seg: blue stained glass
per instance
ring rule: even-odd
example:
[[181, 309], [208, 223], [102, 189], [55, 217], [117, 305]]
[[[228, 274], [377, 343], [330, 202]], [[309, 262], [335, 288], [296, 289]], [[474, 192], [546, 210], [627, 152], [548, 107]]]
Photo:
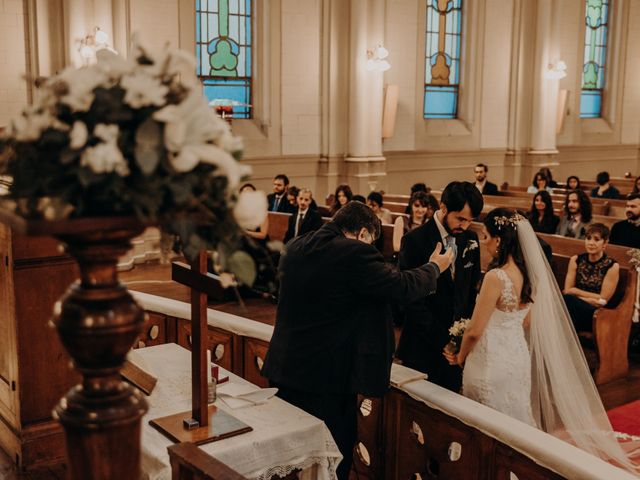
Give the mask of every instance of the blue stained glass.
[[[459, 89], [462, 17], [462, 0], [449, 0], [441, 11], [439, 7], [439, 2], [435, 0], [425, 0], [427, 4], [425, 42], [425, 73], [424, 118], [439, 119], [457, 117], [457, 108]], [[440, 32], [441, 24], [446, 31]]]
[[602, 96], [602, 92], [598, 90], [582, 90], [581, 95], [580, 109], [581, 113], [581, 118], [598, 118], [601, 116]]
[[235, 103], [250, 105], [252, 100], [252, 0], [196, 0], [196, 50], [198, 58], [197, 72], [204, 86], [204, 93], [209, 100], [223, 100], [233, 103], [234, 118], [251, 118], [251, 107], [236, 105]]
[[429, 86], [425, 88], [424, 107], [425, 113], [423, 118], [440, 119], [452, 119], [456, 118], [457, 110], [458, 87], [437, 87]]
[[605, 84], [605, 68], [607, 55], [608, 23], [609, 6], [610, 0], [585, 0], [585, 35], [580, 113], [581, 118], [597, 118], [602, 116], [602, 101]]

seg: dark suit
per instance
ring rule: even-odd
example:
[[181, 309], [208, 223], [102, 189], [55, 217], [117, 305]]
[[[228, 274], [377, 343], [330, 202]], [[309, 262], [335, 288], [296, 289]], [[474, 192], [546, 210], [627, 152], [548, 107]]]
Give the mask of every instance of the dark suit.
[[[447, 269], [439, 278], [436, 293], [411, 304], [406, 307], [406, 317], [396, 356], [407, 366], [427, 373], [430, 381], [456, 392], [460, 390], [462, 370], [457, 366], [450, 366], [442, 354], [443, 349], [450, 339], [448, 330], [454, 321], [463, 318], [470, 318], [474, 310], [478, 284], [480, 279], [480, 251], [477, 235], [469, 230], [456, 237], [457, 253], [455, 264], [455, 279], [452, 278], [451, 270]], [[399, 265], [402, 270], [410, 269], [424, 263], [436, 246], [442, 239], [435, 220], [431, 220], [425, 224], [409, 232], [403, 237], [399, 257]], [[470, 248], [470, 242], [475, 242], [476, 248]]]
[[278, 209], [274, 210], [274, 202], [276, 201], [276, 197], [275, 193], [267, 194], [268, 206], [268, 211], [274, 211], [285, 213], [291, 213], [296, 209], [289, 202], [286, 193], [284, 193], [278, 204]]
[[372, 246], [356, 240], [346, 238], [335, 224], [330, 222], [317, 231], [296, 238], [287, 244], [279, 266], [281, 277], [276, 323], [262, 372], [279, 391], [281, 397], [325, 421], [345, 458], [341, 468], [341, 479], [348, 475], [356, 432], [356, 393], [379, 396], [387, 392], [394, 342], [389, 302], [405, 302], [422, 298], [435, 290], [438, 271], [434, 265], [422, 265], [414, 270], [403, 272], [385, 263], [381, 254]]
[[[302, 235], [311, 231], [318, 230], [323, 224], [322, 218], [318, 212], [312, 208], [308, 208], [306, 213], [298, 229], [298, 236]], [[299, 213], [296, 209], [289, 218], [288, 227], [283, 240], [285, 244], [290, 240], [295, 237], [295, 226]]]
[[484, 195], [498, 195], [499, 193], [497, 185], [488, 181], [487, 180], [481, 192]]

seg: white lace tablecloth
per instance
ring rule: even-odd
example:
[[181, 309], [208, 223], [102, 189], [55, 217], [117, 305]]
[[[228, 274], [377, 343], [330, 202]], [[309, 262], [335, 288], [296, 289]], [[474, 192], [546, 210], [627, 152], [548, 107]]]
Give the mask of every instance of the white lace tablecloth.
[[[335, 470], [342, 457], [324, 422], [274, 396], [264, 404], [231, 410], [219, 398], [214, 404], [252, 427], [254, 431], [200, 446], [204, 451], [250, 479], [267, 479], [276, 474], [282, 476], [289, 474], [295, 469], [303, 469], [303, 477], [325, 480], [336, 479]], [[167, 448], [172, 442], [148, 424], [149, 420], [191, 409], [191, 379], [190, 352], [174, 343], [136, 350], [144, 359], [150, 371], [159, 378], [151, 397], [147, 397], [150, 409], [143, 419], [142, 434], [142, 480], [171, 480], [171, 470]], [[243, 379], [220, 368], [222, 374], [230, 376], [230, 382], [249, 383]]]

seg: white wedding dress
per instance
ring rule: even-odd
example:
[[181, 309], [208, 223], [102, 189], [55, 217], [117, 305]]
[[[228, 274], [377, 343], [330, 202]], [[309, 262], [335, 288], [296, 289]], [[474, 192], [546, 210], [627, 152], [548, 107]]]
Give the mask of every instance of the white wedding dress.
[[502, 292], [497, 305], [490, 318], [480, 340], [466, 358], [463, 374], [463, 395], [476, 401], [528, 424], [536, 426], [533, 416], [531, 401], [531, 359], [528, 345], [524, 333], [523, 322], [529, 311], [529, 306], [519, 309], [519, 300], [512, 281], [506, 272], [500, 269], [494, 270], [502, 284]]

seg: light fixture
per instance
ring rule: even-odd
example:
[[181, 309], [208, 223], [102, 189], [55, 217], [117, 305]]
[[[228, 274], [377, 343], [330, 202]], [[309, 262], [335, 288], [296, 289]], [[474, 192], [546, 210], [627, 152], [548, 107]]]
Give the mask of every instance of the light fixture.
[[367, 60], [365, 66], [365, 70], [370, 71], [383, 72], [389, 70], [391, 66], [385, 58], [389, 56], [389, 51], [380, 44], [379, 44], [372, 50], [367, 50]]
[[549, 64], [547, 69], [544, 73], [546, 79], [562, 79], [567, 75], [566, 71], [567, 67], [565, 62], [561, 60], [556, 61]]
[[96, 26], [93, 34], [86, 35], [84, 38], [77, 41], [78, 45], [78, 51], [85, 65], [93, 64], [96, 60], [96, 52], [102, 49], [107, 49], [115, 53], [117, 53], [109, 44], [109, 37], [107, 33]]

